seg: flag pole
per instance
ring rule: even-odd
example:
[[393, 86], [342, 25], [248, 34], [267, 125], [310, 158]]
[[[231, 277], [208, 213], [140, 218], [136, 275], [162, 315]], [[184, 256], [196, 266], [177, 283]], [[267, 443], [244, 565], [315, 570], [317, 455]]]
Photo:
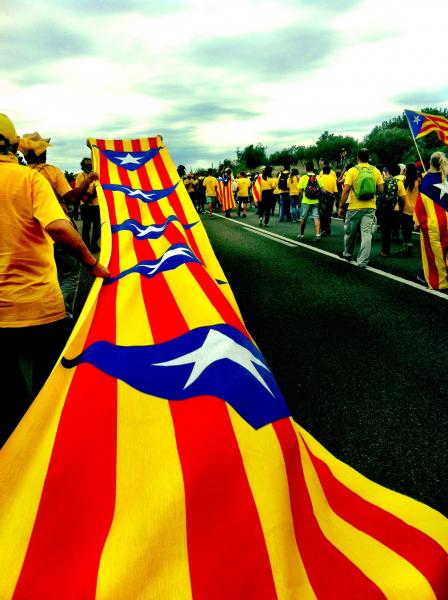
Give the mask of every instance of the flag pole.
[[415, 138], [413, 133], [411, 125], [409, 121], [409, 119], [406, 113], [404, 113], [410, 129], [412, 138], [414, 142], [420, 161], [422, 164], [424, 171], [426, 171], [426, 169], [422, 158]]

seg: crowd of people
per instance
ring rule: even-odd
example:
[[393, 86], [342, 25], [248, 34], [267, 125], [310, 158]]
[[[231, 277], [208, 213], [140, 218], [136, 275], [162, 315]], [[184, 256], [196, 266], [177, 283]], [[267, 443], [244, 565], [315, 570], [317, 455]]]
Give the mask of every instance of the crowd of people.
[[[421, 223], [416, 212], [416, 204], [425, 175], [421, 163], [376, 165], [371, 164], [369, 149], [361, 148], [355, 162], [348, 162], [341, 171], [335, 171], [328, 161], [323, 161], [322, 168], [316, 168], [313, 161], [308, 161], [303, 172], [288, 164], [274, 172], [273, 166], [268, 165], [253, 173], [240, 172], [235, 178], [228, 166], [219, 175], [209, 169], [207, 176], [186, 174], [181, 164], [179, 172], [192, 201], [199, 212], [204, 212], [206, 204], [211, 218], [214, 210], [221, 210], [230, 218], [232, 207], [237, 209], [236, 215], [246, 218], [248, 206], [256, 206], [259, 226], [268, 227], [277, 205], [279, 222], [298, 223], [298, 240], [304, 240], [307, 222], [310, 218], [314, 225], [313, 241], [318, 242], [324, 237], [331, 235], [332, 218], [338, 216], [344, 219], [344, 244], [339, 256], [351, 262], [355, 256], [355, 244], [360, 240], [355, 263], [362, 269], [369, 264], [373, 234], [380, 229], [381, 235], [381, 257], [390, 258], [392, 241], [402, 241], [401, 254], [406, 257], [411, 255], [413, 250], [412, 233], [416, 231], [427, 231], [427, 220]], [[431, 158], [430, 172], [439, 173], [442, 185], [446, 180], [446, 159], [444, 153], [436, 152]], [[418, 279], [430, 287], [435, 287], [426, 273]], [[447, 251], [442, 249], [441, 261], [445, 264]], [[224, 198], [225, 190], [230, 190], [232, 199]], [[441, 281], [437, 287], [448, 287], [448, 282]]]

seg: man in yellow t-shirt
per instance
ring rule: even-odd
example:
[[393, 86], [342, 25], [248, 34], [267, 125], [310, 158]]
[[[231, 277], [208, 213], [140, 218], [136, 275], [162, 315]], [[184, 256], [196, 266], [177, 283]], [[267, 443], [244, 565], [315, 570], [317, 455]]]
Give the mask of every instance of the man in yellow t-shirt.
[[[379, 170], [369, 164], [370, 151], [366, 148], [361, 148], [358, 153], [358, 164], [347, 171], [345, 178], [343, 190], [339, 203], [339, 217], [344, 215], [344, 205], [349, 197], [349, 204], [344, 223], [344, 249], [340, 254], [341, 258], [351, 261], [353, 256], [356, 239], [360, 230], [361, 236], [361, 242], [357, 258], [357, 265], [362, 268], [367, 267], [370, 257], [372, 236], [376, 225], [376, 194], [383, 192], [383, 179]], [[363, 179], [367, 186], [373, 190], [364, 195], [369, 197], [363, 200], [358, 185]], [[356, 192], [360, 195], [357, 198]]]
[[[100, 212], [95, 183], [91, 182], [88, 186], [86, 191], [82, 197], [80, 205], [81, 217], [83, 221], [82, 232], [82, 238], [91, 251], [95, 253], [100, 251], [98, 244], [100, 233]], [[76, 176], [75, 185], [77, 188], [85, 184], [89, 179], [92, 173], [92, 160], [88, 157], [84, 157], [80, 163], [82, 171]]]
[[329, 164], [325, 164], [319, 178], [320, 181], [323, 185], [323, 192], [319, 202], [319, 210], [321, 226], [321, 236], [323, 237], [331, 235], [331, 221], [334, 205], [337, 200], [337, 179]]
[[238, 215], [241, 215], [241, 208], [242, 206], [242, 217], [245, 218], [247, 217], [247, 206], [249, 194], [249, 190], [251, 186], [251, 182], [246, 173], [242, 171], [239, 178], [237, 179], [238, 193]]
[[210, 218], [213, 218], [213, 205], [216, 200], [217, 195], [219, 198], [218, 184], [218, 180], [213, 175], [213, 169], [208, 169], [208, 175], [204, 179], [202, 184], [205, 188], [206, 202], [209, 208], [209, 214]]
[[[68, 206], [75, 203], [87, 190], [89, 186], [98, 176], [92, 172], [79, 187], [72, 189], [65, 176], [59, 168], [46, 162], [46, 157], [47, 148], [50, 144], [50, 138], [42, 138], [38, 132], [32, 134], [26, 134], [19, 140], [19, 149], [26, 158], [28, 167], [35, 170], [45, 177], [50, 184], [56, 197], [65, 213], [68, 214]], [[54, 252], [58, 275], [58, 279], [64, 299], [68, 318], [73, 318], [74, 310], [79, 284], [80, 266], [79, 262], [68, 249], [65, 245], [54, 244]]]
[[0, 447], [15, 427], [44, 382], [55, 363], [64, 343], [64, 327], [65, 309], [62, 295], [58, 283], [53, 253], [53, 241], [63, 243], [70, 247], [79, 260], [88, 266], [94, 276], [106, 277], [110, 274], [89, 251], [63, 211], [46, 179], [36, 171], [18, 164], [15, 154], [19, 140], [12, 122], [4, 115], [0, 114], [0, 355], [0, 378], [10, 383], [10, 391], [0, 404]]
[[[300, 177], [298, 186], [299, 190], [299, 203], [301, 199], [300, 232], [297, 238], [303, 240], [307, 220], [309, 216], [313, 219], [315, 228], [315, 234], [314, 241], [320, 241], [320, 233], [319, 199], [323, 191], [323, 184], [316, 175], [314, 171], [314, 162], [309, 160], [306, 164], [306, 174]], [[313, 193], [311, 198], [310, 181]]]

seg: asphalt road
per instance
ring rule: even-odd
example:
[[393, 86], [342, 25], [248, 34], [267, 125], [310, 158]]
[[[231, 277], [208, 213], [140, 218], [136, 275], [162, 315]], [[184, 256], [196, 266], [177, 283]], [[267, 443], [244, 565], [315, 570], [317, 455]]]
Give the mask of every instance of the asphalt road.
[[261, 349], [277, 380], [295, 419], [339, 458], [378, 483], [422, 501], [448, 515], [447, 491], [448, 455], [448, 384], [446, 373], [448, 350], [448, 294], [429, 292], [413, 282], [421, 266], [417, 235], [413, 258], [401, 258], [399, 243], [393, 249], [394, 257], [387, 259], [379, 257], [379, 233], [375, 237], [371, 261], [373, 269], [363, 270], [338, 258], [335, 253], [342, 248], [342, 221], [334, 221], [331, 236], [313, 244], [312, 222], [308, 224], [304, 245], [297, 243], [297, 224], [279, 223], [277, 214], [268, 228], [260, 228], [252, 210], [247, 219], [202, 218], [215, 252], [233, 290], [249, 331]]

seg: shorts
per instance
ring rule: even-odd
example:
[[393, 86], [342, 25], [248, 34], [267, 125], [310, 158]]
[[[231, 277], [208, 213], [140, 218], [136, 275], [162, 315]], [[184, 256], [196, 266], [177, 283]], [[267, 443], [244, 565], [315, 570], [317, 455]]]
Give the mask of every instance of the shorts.
[[215, 202], [216, 197], [206, 197], [206, 204], [213, 204], [214, 200]]
[[302, 203], [301, 208], [300, 218], [304, 220], [306, 220], [309, 216], [313, 219], [315, 219], [315, 220], [320, 218], [319, 213], [318, 204], [306, 204]]

